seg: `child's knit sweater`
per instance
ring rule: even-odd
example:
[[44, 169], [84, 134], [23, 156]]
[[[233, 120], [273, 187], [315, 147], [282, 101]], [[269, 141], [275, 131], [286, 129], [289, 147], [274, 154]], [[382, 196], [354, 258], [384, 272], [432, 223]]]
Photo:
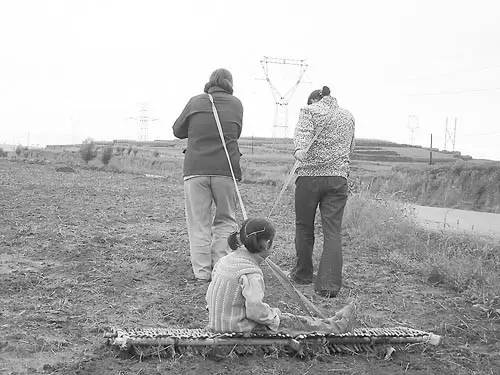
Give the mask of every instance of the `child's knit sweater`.
[[250, 253], [242, 247], [219, 260], [212, 271], [212, 280], [208, 288], [206, 297], [209, 313], [209, 319], [208, 328], [217, 332], [250, 332], [259, 324], [265, 325], [272, 330], [277, 330], [279, 323], [279, 309], [270, 307], [262, 301], [264, 294], [264, 283], [262, 270], [259, 265], [259, 257]]

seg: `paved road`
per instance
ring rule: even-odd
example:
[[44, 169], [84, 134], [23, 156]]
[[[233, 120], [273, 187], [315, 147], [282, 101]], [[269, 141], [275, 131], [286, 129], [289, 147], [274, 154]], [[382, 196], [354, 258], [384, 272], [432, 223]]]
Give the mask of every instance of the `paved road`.
[[415, 205], [415, 214], [418, 222], [433, 229], [444, 229], [471, 232], [481, 235], [488, 235], [500, 238], [500, 214], [489, 213], [454, 209], [435, 207], [421, 206]]

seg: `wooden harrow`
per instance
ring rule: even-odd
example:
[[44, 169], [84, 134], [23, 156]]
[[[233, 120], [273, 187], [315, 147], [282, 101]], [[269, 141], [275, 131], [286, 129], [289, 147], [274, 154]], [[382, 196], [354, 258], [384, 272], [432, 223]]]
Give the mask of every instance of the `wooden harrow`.
[[[285, 333], [216, 333], [203, 329], [153, 328], [131, 329], [113, 327], [107, 330], [104, 334], [108, 344], [124, 351], [134, 352], [143, 355], [154, 355], [161, 352], [171, 354], [182, 353], [188, 348], [230, 348], [231, 352], [242, 353], [237, 347], [245, 348], [252, 347], [284, 347], [286, 352], [301, 357], [318, 351], [322, 353], [333, 354], [341, 353], [351, 354], [376, 351], [378, 347], [394, 347], [400, 349], [417, 344], [426, 344], [437, 345], [442, 341], [440, 336], [427, 332], [405, 327], [383, 328], [357, 328], [348, 333], [343, 334], [321, 333], [316, 332], [293, 335]], [[148, 351], [147, 348], [156, 348]]]

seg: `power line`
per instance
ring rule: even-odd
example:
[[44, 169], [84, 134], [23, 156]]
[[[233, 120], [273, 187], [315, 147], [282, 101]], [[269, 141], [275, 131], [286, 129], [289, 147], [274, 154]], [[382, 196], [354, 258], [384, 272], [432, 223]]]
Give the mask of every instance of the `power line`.
[[468, 69], [459, 70], [451, 72], [440, 73], [436, 74], [426, 74], [418, 76], [411, 76], [407, 78], [415, 80], [419, 79], [432, 78], [442, 77], [453, 76], [462, 73], [476, 73], [485, 71], [494, 70], [500, 69], [500, 65], [495, 65], [497, 66], [488, 66], [480, 68]]
[[465, 134], [462, 136], [487, 136], [500, 135], [500, 132], [493, 132], [491, 133], [475, 133]]
[[495, 87], [497, 88], [474, 89], [466, 89], [454, 91], [443, 91], [427, 93], [413, 93], [407, 95], [409, 96], [429, 96], [450, 95], [454, 95], [468, 93], [476, 93], [494, 91], [500, 91], [500, 87]]

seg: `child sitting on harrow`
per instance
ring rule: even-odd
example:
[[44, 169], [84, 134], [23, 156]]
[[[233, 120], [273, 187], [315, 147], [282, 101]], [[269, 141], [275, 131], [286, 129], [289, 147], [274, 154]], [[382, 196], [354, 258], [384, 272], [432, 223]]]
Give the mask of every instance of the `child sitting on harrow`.
[[208, 288], [206, 297], [209, 314], [208, 328], [214, 332], [291, 331], [323, 331], [335, 333], [343, 333], [349, 331], [350, 321], [354, 308], [354, 304], [349, 304], [338, 312], [331, 319], [319, 319], [283, 313], [277, 308], [273, 308], [263, 302], [265, 286], [261, 264], [271, 253], [275, 230], [269, 220], [258, 218], [244, 220], [239, 232], [232, 233], [228, 239], [229, 245], [234, 251], [220, 259], [216, 264], [212, 272], [212, 280]]

